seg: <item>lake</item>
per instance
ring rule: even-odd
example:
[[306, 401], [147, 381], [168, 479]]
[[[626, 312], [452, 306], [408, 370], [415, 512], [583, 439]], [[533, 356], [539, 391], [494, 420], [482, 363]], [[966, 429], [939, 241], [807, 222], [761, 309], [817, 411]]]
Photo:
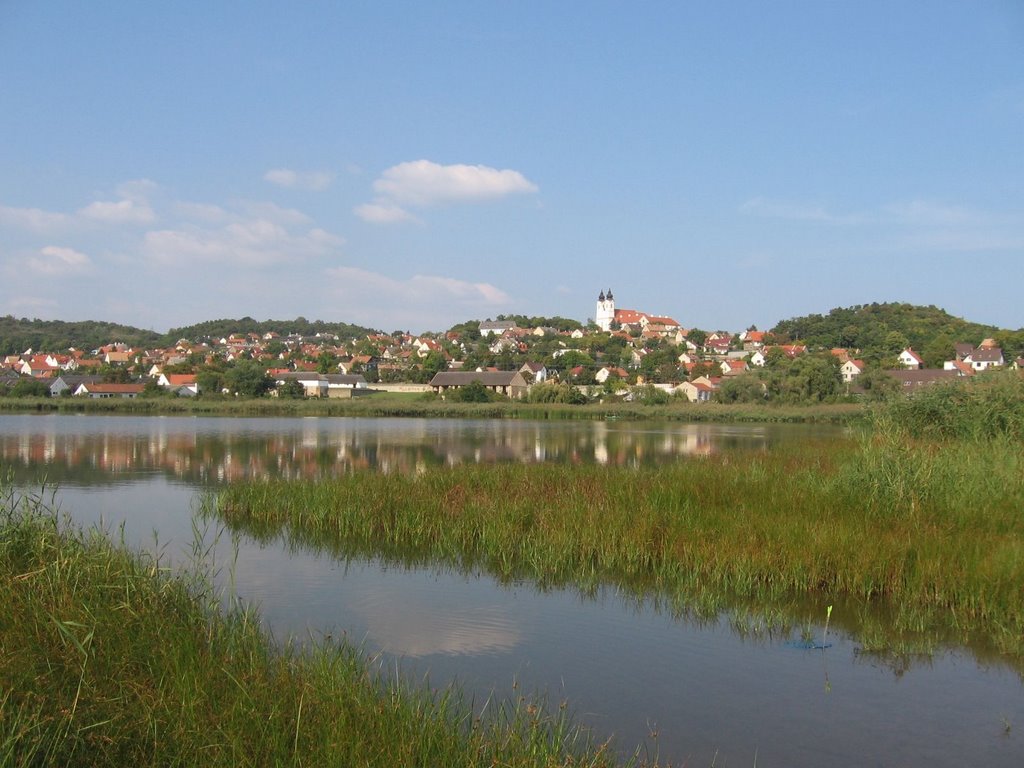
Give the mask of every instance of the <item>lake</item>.
[[[1024, 764], [1024, 685], [1016, 670], [978, 649], [950, 648], [925, 658], [881, 657], [862, 652], [856, 633], [857, 621], [837, 603], [824, 651], [802, 649], [799, 635], [742, 632], [728, 616], [695, 618], [606, 589], [590, 596], [571, 590], [539, 590], [529, 583], [500, 584], [485, 574], [406, 566], [392, 561], [336, 559], [277, 540], [267, 544], [208, 528], [219, 583], [258, 605], [267, 629], [276, 636], [345, 637], [376, 657], [376, 664], [437, 688], [456, 680], [476, 700], [542, 692], [556, 705], [563, 700], [599, 740], [613, 736], [619, 749], [628, 751], [640, 743], [676, 764], [786, 766], [1019, 766]], [[122, 529], [130, 546], [157, 549], [167, 562], [183, 563], [191, 550], [200, 496], [231, 480], [271, 476], [318, 480], [350, 471], [417, 472], [428, 466], [477, 461], [555, 462], [634, 466], [698, 460], [705, 454], [741, 449], [767, 450], [790, 441], [845, 439], [843, 429], [833, 426], [678, 424], [397, 419], [125, 417], [58, 415], [0, 415], [0, 460], [18, 484], [35, 488], [45, 476], [63, 511], [77, 522]], [[806, 629], [816, 638], [823, 637], [823, 605], [820, 621]]]

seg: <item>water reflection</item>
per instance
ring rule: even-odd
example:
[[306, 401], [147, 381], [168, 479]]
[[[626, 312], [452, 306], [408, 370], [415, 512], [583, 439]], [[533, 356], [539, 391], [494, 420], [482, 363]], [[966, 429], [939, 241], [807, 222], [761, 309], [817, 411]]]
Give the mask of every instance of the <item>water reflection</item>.
[[[794, 649], [787, 640], [823, 636], [824, 606], [796, 596], [773, 605], [724, 603], [707, 595], [657, 595], [634, 584], [540, 585], [489, 578], [478, 565], [429, 563], [368, 550], [361, 552], [280, 530], [251, 530], [235, 523], [215, 547], [220, 584], [231, 583], [241, 598], [258, 606], [274, 636], [346, 636], [382, 664], [439, 687], [453, 680], [478, 701], [540, 690], [568, 704], [601, 740], [612, 735], [626, 752], [658, 731], [657, 750], [676, 765], [896, 766], [1021, 765], [1019, 730], [1024, 720], [1024, 689], [1016, 672], [991, 650], [961, 647], [956, 636], [927, 638], [936, 653], [913, 656], [914, 637], [884, 653], [875, 653], [892, 621], [884, 605], [862, 606], [835, 600], [827, 652]], [[129, 545], [164, 550], [168, 559], [190, 549], [195, 491], [226, 479], [269, 476], [317, 478], [363, 469], [406, 473], [430, 465], [476, 461], [563, 461], [630, 465], [685, 460], [704, 451], [769, 448], [782, 441], [840, 436], [839, 429], [584, 423], [572, 424], [353, 419], [211, 419], [0, 415], [0, 458], [27, 480], [46, 475], [61, 482], [60, 504], [83, 525], [103, 519], [116, 531], [122, 522]]]
[[5, 465], [21, 469], [45, 466], [50, 480], [90, 484], [115, 482], [120, 475], [156, 472], [195, 485], [261, 478], [319, 480], [354, 471], [415, 473], [431, 466], [495, 462], [542, 462], [628, 466], [654, 465], [722, 451], [765, 448], [781, 440], [842, 434], [838, 427], [745, 426], [668, 424], [658, 427], [628, 423], [582, 422], [461, 421], [421, 419], [356, 419], [346, 418], [246, 419], [71, 416], [57, 414], [44, 416], [0, 416], [0, 455]]

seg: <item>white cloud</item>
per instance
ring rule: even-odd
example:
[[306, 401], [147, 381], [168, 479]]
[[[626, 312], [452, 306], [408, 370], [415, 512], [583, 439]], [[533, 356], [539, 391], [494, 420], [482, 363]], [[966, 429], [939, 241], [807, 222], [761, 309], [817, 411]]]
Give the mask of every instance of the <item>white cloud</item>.
[[280, 168], [268, 171], [264, 176], [265, 180], [282, 187], [304, 189], [315, 191], [321, 191], [329, 187], [334, 177], [332, 173], [324, 171], [299, 172], [291, 169]]
[[299, 262], [319, 256], [335, 254], [344, 242], [342, 238], [318, 228], [295, 232], [277, 222], [264, 218], [253, 218], [235, 215], [224, 226], [214, 227], [188, 223], [176, 229], [155, 230], [146, 233], [143, 239], [142, 251], [148, 257], [161, 264], [204, 263], [211, 266], [218, 265], [262, 267]]
[[326, 271], [334, 292], [343, 302], [344, 307], [372, 326], [379, 324], [382, 318], [387, 317], [398, 326], [421, 329], [448, 327], [460, 317], [487, 314], [511, 304], [511, 298], [501, 289], [489, 283], [468, 281], [435, 275], [414, 275], [406, 280], [354, 267], [335, 267]]
[[84, 207], [78, 212], [80, 216], [86, 219], [111, 224], [145, 224], [153, 222], [156, 218], [155, 214], [148, 204], [130, 199], [124, 199], [116, 202], [96, 201]]
[[260, 218], [275, 222], [285, 226], [301, 226], [310, 224], [312, 220], [309, 216], [295, 209], [281, 207], [272, 202], [243, 200], [235, 202], [233, 206], [246, 216]]
[[355, 207], [354, 212], [359, 218], [371, 223], [382, 224], [395, 223], [405, 221], [420, 221], [416, 217], [404, 209], [392, 203], [379, 202], [365, 204]]
[[518, 193], [536, 192], [538, 188], [516, 170], [500, 170], [480, 165], [473, 166], [460, 164], [443, 166], [426, 160], [419, 160], [399, 164], [386, 170], [374, 184], [375, 191], [382, 196], [400, 203], [423, 207], [445, 202], [490, 199]]
[[230, 220], [231, 214], [225, 209], [218, 205], [178, 201], [172, 205], [172, 209], [175, 214], [186, 220], [197, 221], [209, 224], [221, 224]]
[[52, 232], [65, 227], [71, 219], [65, 214], [41, 210], [36, 208], [23, 208], [4, 206], [0, 206], [0, 224], [40, 232]]
[[92, 260], [85, 254], [70, 248], [55, 246], [47, 246], [40, 249], [39, 254], [28, 259], [28, 265], [30, 269], [38, 273], [50, 276], [58, 276], [86, 271], [92, 267]]
[[423, 208], [450, 203], [472, 202], [499, 198], [514, 194], [536, 193], [539, 188], [517, 171], [509, 169], [500, 170], [482, 165], [442, 165], [426, 160], [418, 160], [399, 164], [385, 170], [373, 185], [376, 196], [372, 202], [357, 207], [354, 211], [360, 218], [375, 223], [387, 223], [415, 220], [405, 207]]

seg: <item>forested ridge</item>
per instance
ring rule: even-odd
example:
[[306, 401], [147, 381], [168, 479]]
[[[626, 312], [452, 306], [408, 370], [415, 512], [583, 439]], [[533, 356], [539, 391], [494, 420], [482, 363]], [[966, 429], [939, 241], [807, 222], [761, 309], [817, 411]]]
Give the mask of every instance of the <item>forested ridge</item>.
[[310, 321], [301, 317], [291, 320], [274, 320], [258, 321], [251, 318], [211, 320], [161, 333], [120, 324], [94, 320], [68, 321], [17, 318], [9, 315], [0, 318], [0, 355], [20, 354], [29, 349], [37, 351], [60, 352], [72, 348], [90, 351], [110, 343], [121, 342], [137, 348], [149, 348], [169, 346], [183, 338], [194, 341], [209, 337], [220, 338], [233, 333], [277, 333], [283, 336], [294, 333], [304, 336], [313, 336], [317, 334], [336, 334], [341, 338], [355, 338], [374, 333], [372, 329], [340, 322]]
[[[800, 342], [812, 348], [844, 348], [856, 350], [867, 360], [882, 360], [909, 346], [921, 353], [928, 365], [938, 366], [949, 357], [954, 343], [979, 344], [983, 339], [992, 338], [1002, 347], [1008, 360], [1024, 354], [1024, 328], [1013, 330], [972, 322], [953, 316], [941, 308], [900, 303], [873, 303], [833, 309], [826, 314], [814, 314], [782, 320], [769, 331], [777, 342]], [[142, 348], [169, 346], [183, 338], [191, 341], [224, 337], [234, 333], [321, 335], [336, 335], [341, 339], [352, 339], [374, 334], [377, 330], [343, 322], [311, 321], [301, 316], [291, 320], [256, 320], [251, 317], [215, 319], [169, 330], [165, 333], [97, 320], [69, 321], [17, 318], [9, 315], [0, 319], [0, 355], [20, 354], [28, 349], [58, 352], [72, 348], [91, 350], [115, 341]], [[580, 327], [580, 323], [562, 318], [531, 318], [521, 315], [498, 315], [499, 319], [512, 320], [528, 328], [532, 319], [564, 330]], [[454, 326], [452, 330], [476, 329], [479, 320]]]
[[842, 348], [860, 350], [866, 359], [879, 359], [889, 357], [908, 347], [918, 351], [930, 367], [940, 367], [943, 360], [948, 360], [955, 343], [967, 343], [976, 345], [986, 338], [993, 338], [1007, 355], [1018, 355], [1024, 352], [1024, 328], [1015, 331], [972, 322], [953, 316], [941, 308], [900, 303], [873, 303], [833, 309], [827, 315], [813, 314], [781, 321], [771, 331], [779, 341], [799, 342], [813, 348]]

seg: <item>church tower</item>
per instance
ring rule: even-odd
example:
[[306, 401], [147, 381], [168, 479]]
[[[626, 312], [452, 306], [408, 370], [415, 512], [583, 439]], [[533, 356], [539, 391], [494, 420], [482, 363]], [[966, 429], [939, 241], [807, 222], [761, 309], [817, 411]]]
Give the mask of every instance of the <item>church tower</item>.
[[613, 294], [610, 289], [606, 292], [602, 291], [599, 295], [596, 307], [595, 322], [599, 328], [604, 331], [609, 331], [615, 318], [615, 306]]

